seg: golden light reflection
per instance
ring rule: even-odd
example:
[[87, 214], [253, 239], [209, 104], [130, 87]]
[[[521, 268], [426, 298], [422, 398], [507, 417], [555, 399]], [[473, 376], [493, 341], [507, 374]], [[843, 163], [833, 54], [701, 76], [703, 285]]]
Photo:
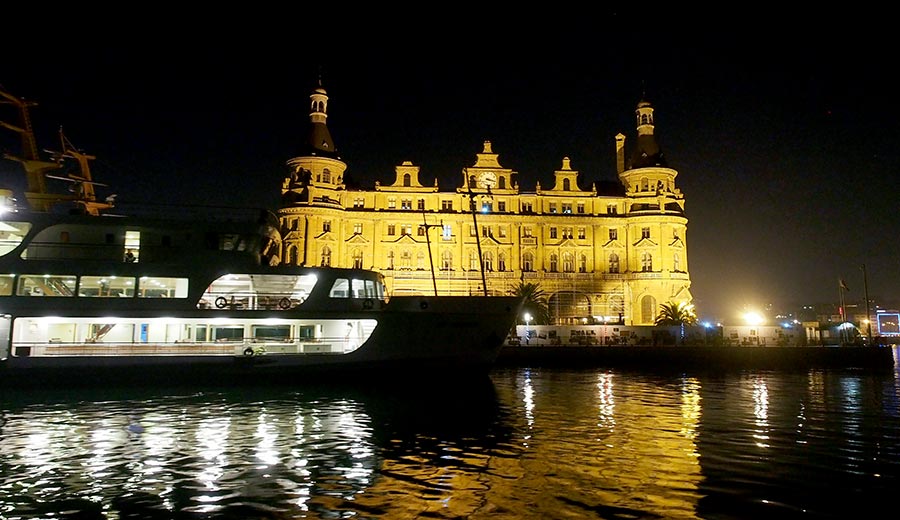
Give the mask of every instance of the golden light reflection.
[[599, 418], [598, 427], [612, 432], [615, 428], [615, 400], [613, 390], [613, 376], [609, 373], [602, 373], [598, 375], [597, 389], [598, 387], [598, 408]]
[[752, 398], [754, 409], [755, 424], [758, 428], [753, 435], [753, 438], [757, 440], [757, 446], [763, 448], [768, 448], [769, 432], [769, 419], [768, 415], [769, 409], [769, 395], [767, 381], [761, 377], [755, 377], [753, 380], [753, 387]]
[[[682, 402], [681, 408], [682, 418], [682, 426], [681, 433], [687, 438], [693, 441], [697, 435], [696, 428], [700, 419], [702, 410], [700, 393], [701, 385], [698, 379], [691, 377], [683, 378], [682, 385], [682, 392], [681, 396]], [[694, 446], [694, 452], [696, 452], [696, 446]]]
[[530, 433], [525, 434], [524, 438], [525, 442], [529, 440], [531, 436], [530, 431], [533, 427], [535, 422], [534, 407], [535, 409], [534, 396], [534, 391], [530, 371], [525, 371], [525, 375], [523, 387], [523, 399], [526, 424]]

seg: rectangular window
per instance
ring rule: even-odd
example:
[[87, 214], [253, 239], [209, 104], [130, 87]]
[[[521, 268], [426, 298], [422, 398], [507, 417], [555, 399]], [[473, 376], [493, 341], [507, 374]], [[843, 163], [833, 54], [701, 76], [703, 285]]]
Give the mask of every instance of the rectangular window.
[[362, 223], [355, 223], [354, 226], [354, 234], [362, 234]]
[[388, 208], [391, 209], [395, 209], [396, 207], [396, 199], [392, 197], [388, 199]]
[[65, 275], [38, 275], [26, 274], [19, 277], [18, 285], [16, 294], [19, 296], [42, 296], [55, 297], [60, 296], [64, 297], [69, 296], [74, 296], [76, 285], [76, 277]]
[[570, 203], [563, 203], [562, 206], [562, 213], [567, 214], [571, 214], [572, 212], [572, 204]]
[[549, 213], [557, 213], [557, 204], [555, 203], [550, 203], [549, 206]]
[[401, 209], [404, 210], [411, 210], [412, 206], [411, 199], [402, 199], [401, 204]]
[[552, 239], [556, 239], [557, 237], [557, 228], [555, 227], [551, 227], [549, 230], [551, 240]]
[[445, 211], [452, 211], [453, 208], [453, 204], [451, 200], [443, 200], [442, 203], [442, 210]]
[[417, 209], [420, 211], [424, 211], [425, 209], [425, 200], [423, 199], [418, 199], [417, 204]]
[[14, 275], [10, 274], [0, 274], [0, 296], [11, 296], [13, 293]]
[[614, 204], [608, 204], [607, 207], [607, 213], [610, 214], [617, 214], [617, 206]]
[[420, 225], [417, 229], [417, 236], [425, 236], [426, 230], [425, 226]]
[[584, 214], [585, 212], [585, 205], [582, 203], [578, 203], [577, 206], [577, 213], [580, 214]]
[[609, 240], [613, 241], [616, 240], [617, 240], [617, 229], [609, 229]]
[[525, 226], [522, 230], [522, 236], [525, 237], [532, 237], [532, 230], [531, 226]]
[[131, 277], [121, 277], [111, 276], [107, 277], [95, 276], [81, 276], [78, 288], [78, 295], [82, 297], [133, 297], [135, 294], [135, 279]]
[[645, 239], [649, 239], [650, 237], [650, 229], [649, 227], [646, 227], [642, 228], [642, 238]]
[[401, 227], [401, 235], [411, 235], [412, 228], [412, 224], [402, 224]]
[[364, 206], [364, 198], [355, 198], [354, 201], [353, 207], [356, 208], [363, 208]]
[[323, 232], [330, 232], [331, 230], [331, 221], [325, 220], [327, 221], [323, 221]]
[[523, 202], [522, 205], [522, 212], [525, 213], [532, 213], [533, 211], [533, 204], [530, 202]]
[[586, 230], [584, 227], [580, 227], [579, 229], [578, 227], [578, 239], [583, 240], [586, 238]]
[[477, 236], [477, 229], [473, 226], [475, 225], [470, 225], [470, 237], [474, 237]]
[[498, 229], [499, 235], [501, 238], [505, 238], [507, 235], [507, 231], [505, 226], [500, 226]]
[[137, 293], [138, 298], [186, 298], [188, 295], [188, 288], [189, 284], [187, 278], [149, 277], [140, 277]]
[[387, 232], [388, 236], [394, 236], [395, 234], [395, 225], [393, 224], [389, 224], [387, 227]]
[[445, 224], [442, 229], [442, 236], [445, 241], [448, 241], [452, 239], [452, 229], [450, 225], [449, 224]]
[[483, 226], [482, 229], [482, 237], [490, 237], [491, 235], [491, 231], [489, 226]]
[[506, 202], [504, 201], [498, 201], [498, 211], [501, 212], [505, 212], [506, 210]]

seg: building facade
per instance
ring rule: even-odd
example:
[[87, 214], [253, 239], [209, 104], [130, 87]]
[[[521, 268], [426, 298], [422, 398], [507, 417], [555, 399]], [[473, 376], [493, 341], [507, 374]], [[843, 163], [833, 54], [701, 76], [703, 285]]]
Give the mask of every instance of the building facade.
[[321, 85], [312, 92], [308, 149], [300, 156], [287, 160], [288, 174], [281, 185], [282, 201], [278, 213], [283, 229], [281, 261], [289, 264], [368, 268], [383, 272], [391, 294], [510, 294], [521, 283], [536, 283], [548, 298], [550, 312], [555, 324], [616, 323], [631, 325], [652, 325], [663, 303], [691, 303], [684, 196], [676, 186], [677, 171], [668, 167], [654, 135], [654, 107], [642, 100], [636, 108], [636, 145], [626, 156], [626, 138], [621, 133], [614, 138], [619, 187], [609, 193], [599, 193], [595, 184], [586, 190], [581, 172], [572, 169], [569, 157], [563, 158], [551, 188], [519, 186], [517, 172], [502, 165], [490, 141], [485, 141], [472, 166], [462, 168], [453, 191], [441, 191], [437, 180], [420, 179], [419, 167], [407, 161], [396, 167], [390, 182], [376, 182], [374, 189], [351, 189], [343, 182], [347, 165], [339, 158], [327, 124], [328, 95]]

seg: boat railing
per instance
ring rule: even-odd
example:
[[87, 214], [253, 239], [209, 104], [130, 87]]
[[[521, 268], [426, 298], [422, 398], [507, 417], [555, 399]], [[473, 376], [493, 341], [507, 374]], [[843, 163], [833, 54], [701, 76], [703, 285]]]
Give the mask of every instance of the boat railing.
[[287, 293], [232, 292], [224, 291], [207, 291], [197, 304], [199, 309], [258, 310], [287, 310], [297, 307], [305, 301], [305, 296]]
[[13, 345], [12, 355], [17, 357], [85, 357], [146, 356], [239, 356], [287, 354], [327, 353], [340, 354], [352, 351], [359, 347], [359, 342], [343, 337], [296, 337], [277, 340], [254, 338], [239, 338], [234, 340], [167, 342], [107, 342], [83, 342], [49, 343], [39, 342], [33, 343], [19, 342]]

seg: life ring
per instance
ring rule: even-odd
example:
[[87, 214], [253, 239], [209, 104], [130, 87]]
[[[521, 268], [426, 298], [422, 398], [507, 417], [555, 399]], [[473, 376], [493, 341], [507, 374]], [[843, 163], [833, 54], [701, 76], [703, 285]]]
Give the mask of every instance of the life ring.
[[427, 301], [424, 300], [420, 302], [420, 308], [423, 310], [427, 309], [429, 305]]
[[371, 299], [365, 299], [363, 302], [363, 308], [369, 310], [367, 309], [372, 309], [374, 306], [374, 301]]
[[219, 309], [223, 309], [228, 305], [228, 301], [224, 296], [220, 296], [215, 299], [215, 306]]
[[291, 300], [289, 298], [285, 297], [279, 301], [278, 305], [282, 310], [286, 310], [290, 308], [292, 304]]
[[248, 347], [244, 349], [243, 354], [246, 356], [252, 356], [254, 355], [254, 351], [252, 347]]

